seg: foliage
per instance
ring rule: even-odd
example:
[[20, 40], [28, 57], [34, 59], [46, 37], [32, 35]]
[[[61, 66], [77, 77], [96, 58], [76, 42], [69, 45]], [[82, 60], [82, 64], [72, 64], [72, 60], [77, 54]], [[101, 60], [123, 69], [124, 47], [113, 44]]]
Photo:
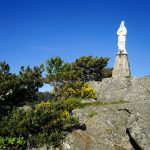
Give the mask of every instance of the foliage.
[[24, 137], [7, 137], [3, 138], [5, 137], [0, 137], [0, 149], [3, 150], [7, 150], [5, 149], [10, 150], [14, 149], [19, 150], [19, 149], [22, 150], [26, 148], [24, 147], [26, 143], [24, 139], [22, 138]]
[[14, 106], [20, 106], [26, 103], [26, 102], [30, 102], [36, 99], [36, 93], [38, 90], [38, 88], [43, 86], [42, 71], [43, 73], [43, 66], [37, 67], [35, 66], [32, 70], [29, 66], [25, 69], [24, 67], [21, 67], [21, 69], [18, 75], [10, 73], [9, 70], [10, 69], [9, 65], [4, 62], [1, 62], [0, 65], [0, 108], [1, 114], [5, 113]]
[[95, 90], [89, 87], [89, 83], [88, 82], [84, 82], [78, 81], [76, 82], [67, 82], [63, 84], [62, 84], [59, 86], [55, 87], [52, 94], [56, 97], [57, 100], [57, 98], [60, 99], [60, 98], [65, 99], [71, 97], [76, 97], [80, 98], [78, 97], [87, 98], [96, 98], [96, 92], [94, 91]]
[[43, 101], [47, 101], [51, 99], [53, 99], [53, 97], [51, 93], [46, 91], [47, 92], [38, 92], [36, 93], [37, 99], [38, 102]]
[[62, 84], [59, 86], [54, 87], [54, 90], [52, 92], [53, 96], [57, 97], [55, 98], [57, 99], [61, 98], [64, 99], [70, 97], [80, 97], [80, 91], [82, 87], [83, 83], [81, 82], [67, 82], [63, 84]]
[[81, 90], [81, 97], [84, 98], [96, 98], [96, 93], [93, 88], [89, 88], [89, 83], [88, 82], [84, 83], [84, 84]]
[[102, 69], [102, 75], [105, 79], [106, 78], [112, 77], [112, 70], [114, 69], [106, 67]]
[[46, 61], [46, 69], [48, 74], [46, 79], [44, 80], [47, 82], [49, 82], [53, 85], [57, 85], [57, 82], [60, 82], [61, 78], [62, 75], [60, 74], [62, 71], [64, 67], [64, 61], [59, 57], [53, 57], [49, 59]]
[[2, 75], [7, 74], [8, 74], [10, 70], [10, 66], [4, 61], [5, 62], [0, 62], [0, 74], [4, 74]]
[[77, 108], [81, 108], [82, 106], [82, 99], [78, 98], [67, 98], [69, 99], [65, 99], [63, 102], [64, 106], [66, 109], [67, 110], [70, 112], [75, 109]]
[[56, 100], [62, 98], [60, 99], [65, 99], [71, 97], [93, 98], [96, 98], [96, 94], [94, 90], [92, 88], [88, 87], [88, 83], [85, 83], [92, 80], [99, 81], [106, 77], [111, 77], [112, 73], [112, 69], [107, 67], [106, 68], [109, 58], [99, 57], [86, 56], [82, 56], [74, 61], [75, 62], [68, 63], [64, 62], [60, 57], [53, 57], [47, 60], [46, 64], [47, 74], [45, 80], [45, 82], [49, 83], [53, 85], [54, 85], [54, 89], [52, 93], [53, 96]]
[[77, 59], [76, 60], [72, 65], [73, 65], [73, 70], [77, 73], [78, 79], [79, 77], [81, 81], [99, 81], [103, 79], [101, 78], [105, 78], [104, 73], [103, 75], [102, 71], [107, 65], [107, 61], [108, 63], [109, 58], [97, 57], [87, 56], [83, 56]]
[[42, 64], [40, 67], [34, 66], [34, 67], [32, 70], [28, 65], [26, 69], [22, 66], [21, 69], [20, 73], [19, 71], [19, 75], [18, 77], [21, 81], [21, 86], [22, 84], [23, 88], [26, 88], [27, 90], [27, 94], [31, 95], [30, 96], [30, 98], [34, 97], [34, 94], [39, 90], [37, 89], [43, 86], [43, 82], [42, 73], [44, 71], [44, 67]]
[[46, 65], [47, 72], [52, 76], [56, 75], [56, 74], [62, 70], [64, 61], [59, 57], [52, 57], [51, 59], [47, 60]]
[[30, 147], [41, 146], [45, 144], [52, 146], [52, 145], [56, 146], [60, 145], [63, 140], [65, 137], [64, 131], [67, 131], [67, 128], [69, 128], [74, 125], [78, 123], [78, 119], [74, 116], [72, 116], [68, 110], [72, 110], [74, 108], [64, 105], [63, 101], [52, 102], [46, 101], [48, 102], [42, 102], [38, 104], [33, 108], [29, 107], [26, 109], [23, 107], [18, 108], [14, 108], [13, 111], [8, 114], [8, 116], [3, 117], [0, 123], [0, 135], [4, 137], [23, 137], [30, 145]]
[[99, 57], [86, 56], [82, 56], [74, 61], [74, 62], [69, 63], [65, 63], [60, 57], [51, 58], [47, 60], [46, 67], [47, 69], [46, 82], [50, 82], [51, 84], [55, 83], [54, 85], [70, 81], [82, 81], [87, 82], [85, 81], [90, 81], [94, 80], [95, 81], [99, 81], [107, 77], [111, 77], [112, 71], [112, 69], [110, 68], [106, 68], [109, 58]]

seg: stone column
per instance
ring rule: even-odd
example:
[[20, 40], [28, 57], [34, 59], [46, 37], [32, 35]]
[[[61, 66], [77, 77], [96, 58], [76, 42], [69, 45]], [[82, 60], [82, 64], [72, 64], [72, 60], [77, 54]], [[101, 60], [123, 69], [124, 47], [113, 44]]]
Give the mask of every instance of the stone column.
[[117, 54], [116, 59], [115, 57], [114, 69], [113, 67], [112, 77], [116, 78], [121, 77], [131, 77], [130, 66], [128, 60], [128, 55], [126, 54]]

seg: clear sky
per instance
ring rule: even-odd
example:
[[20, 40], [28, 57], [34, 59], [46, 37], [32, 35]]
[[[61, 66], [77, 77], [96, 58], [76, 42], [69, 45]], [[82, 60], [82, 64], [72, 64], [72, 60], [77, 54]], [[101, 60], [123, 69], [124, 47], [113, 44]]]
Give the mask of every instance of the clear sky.
[[117, 36], [116, 32], [120, 24], [121, 20], [124, 20], [128, 31], [126, 46], [130, 63], [132, 76], [141, 76], [150, 75], [150, 0], [0, 0], [0, 61], [5, 61], [10, 64], [12, 72], [18, 73], [21, 65], [27, 66], [29, 64], [30, 66], [39, 65], [49, 58], [55, 56], [60, 56], [66, 61], [73, 61], [78, 57], [85, 55], [102, 56], [110, 57], [109, 67], [113, 67], [115, 57], [117, 53]]

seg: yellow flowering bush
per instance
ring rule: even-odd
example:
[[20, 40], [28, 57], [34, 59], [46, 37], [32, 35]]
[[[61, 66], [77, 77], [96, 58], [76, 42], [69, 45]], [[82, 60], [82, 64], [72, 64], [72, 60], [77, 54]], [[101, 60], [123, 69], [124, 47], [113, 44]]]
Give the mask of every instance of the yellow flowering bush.
[[78, 93], [75, 91], [76, 90], [71, 87], [70, 87], [66, 89], [65, 93], [69, 96], [74, 96]]
[[73, 97], [76, 98], [96, 98], [96, 93], [93, 88], [91, 88], [90, 89], [89, 84], [88, 82], [84, 82], [79, 81], [75, 82], [68, 82], [63, 85], [59, 87], [57, 87], [53, 90], [53, 94], [56, 96], [58, 97], [56, 98], [60, 98], [64, 99]]
[[81, 90], [81, 97], [84, 98], [96, 98], [96, 93], [93, 88], [91, 88], [90, 89], [89, 84], [87, 81], [83, 86]]
[[65, 112], [62, 112], [60, 116], [63, 118], [69, 117], [70, 115], [68, 111], [63, 111]]
[[51, 106], [51, 102], [47, 101], [48, 102], [42, 102], [38, 104], [37, 103], [37, 107], [46, 107], [44, 108]]

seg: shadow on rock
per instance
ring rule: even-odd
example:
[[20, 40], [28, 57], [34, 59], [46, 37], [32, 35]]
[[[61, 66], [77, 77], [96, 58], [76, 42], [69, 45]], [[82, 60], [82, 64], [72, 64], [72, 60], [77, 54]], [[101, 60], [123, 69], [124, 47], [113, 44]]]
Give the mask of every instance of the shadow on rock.
[[131, 131], [129, 127], [128, 129], [127, 127], [126, 132], [129, 137], [130, 142], [134, 149], [137, 150], [143, 150], [134, 139], [131, 134]]
[[74, 132], [72, 131], [78, 130], [78, 129], [83, 131], [86, 130], [86, 125], [84, 124], [80, 125], [82, 124], [76, 124], [78, 125], [74, 125], [66, 129], [65, 131], [70, 132]]

